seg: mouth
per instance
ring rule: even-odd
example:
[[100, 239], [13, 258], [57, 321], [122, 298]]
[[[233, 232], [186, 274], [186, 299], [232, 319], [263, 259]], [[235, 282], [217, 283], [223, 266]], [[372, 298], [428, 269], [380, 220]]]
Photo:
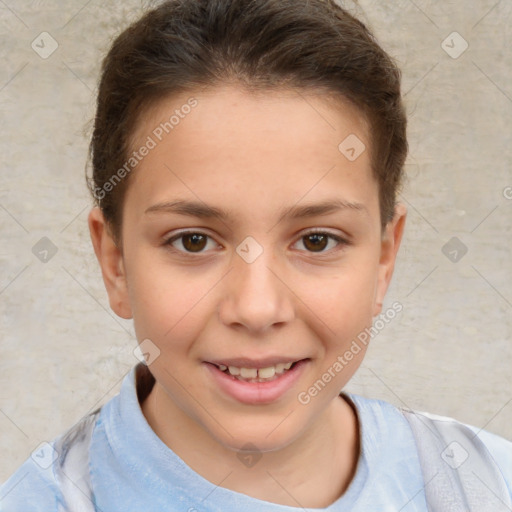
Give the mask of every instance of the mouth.
[[[276, 380], [286, 373], [294, 369], [295, 366], [302, 361], [306, 361], [308, 359], [300, 359], [300, 360], [281, 362], [275, 364], [261, 363], [259, 365], [251, 366], [236, 366], [233, 364], [209, 363], [216, 367], [225, 374], [239, 381], [256, 383], [269, 382]], [[266, 364], [266, 366], [261, 366], [262, 364]]]
[[204, 361], [203, 363], [207, 371], [208, 378], [221, 393], [230, 397], [239, 403], [250, 405], [262, 405], [274, 403], [291, 396], [290, 394], [311, 364], [311, 358], [296, 359], [276, 358], [262, 360], [236, 359], [212, 361]]

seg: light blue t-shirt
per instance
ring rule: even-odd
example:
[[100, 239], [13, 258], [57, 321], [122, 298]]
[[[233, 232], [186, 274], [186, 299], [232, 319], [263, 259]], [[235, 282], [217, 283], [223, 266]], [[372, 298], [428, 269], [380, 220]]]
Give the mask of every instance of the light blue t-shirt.
[[[98, 512], [148, 512], [152, 511], [209, 512], [241, 511], [246, 512], [298, 512], [304, 508], [279, 505], [256, 499], [211, 483], [194, 471], [168, 447], [157, 436], [146, 421], [137, 398], [135, 367], [124, 378], [120, 393], [103, 406], [93, 431], [89, 453], [91, 481], [94, 495], [94, 506]], [[354, 478], [343, 496], [326, 508], [309, 510], [332, 512], [427, 512], [423, 480], [414, 437], [408, 422], [396, 407], [384, 401], [364, 398], [353, 394], [346, 394], [356, 407], [360, 426], [361, 451]], [[64, 512], [60, 490], [51, 463], [44, 469], [37, 461], [37, 457], [30, 457], [0, 488], [0, 512]], [[469, 426], [484, 443], [497, 463], [512, 497], [512, 443], [492, 433]]]

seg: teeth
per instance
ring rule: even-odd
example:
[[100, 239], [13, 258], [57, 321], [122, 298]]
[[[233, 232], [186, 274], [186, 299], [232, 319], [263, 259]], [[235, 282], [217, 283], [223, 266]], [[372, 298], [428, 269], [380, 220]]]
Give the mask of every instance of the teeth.
[[251, 379], [256, 378], [258, 374], [258, 370], [254, 368], [248, 369], [250, 368], [240, 368], [240, 376], [245, 379]]
[[285, 365], [284, 363], [280, 363], [275, 366], [275, 373], [280, 374], [281, 372], [282, 374], [285, 369]]
[[255, 369], [257, 368], [241, 368], [233, 366], [219, 365], [218, 366], [221, 371], [227, 371], [230, 375], [244, 379], [271, 379], [278, 375], [279, 375], [290, 369], [294, 362], [293, 361], [286, 363], [280, 363], [276, 365], [265, 368]]
[[263, 368], [258, 370], [258, 374], [259, 378], [273, 378], [276, 373], [276, 367], [272, 366], [272, 367]]
[[240, 375], [241, 371], [241, 369], [237, 367], [231, 366], [229, 366], [228, 369], [230, 374], [234, 376], [236, 376]]

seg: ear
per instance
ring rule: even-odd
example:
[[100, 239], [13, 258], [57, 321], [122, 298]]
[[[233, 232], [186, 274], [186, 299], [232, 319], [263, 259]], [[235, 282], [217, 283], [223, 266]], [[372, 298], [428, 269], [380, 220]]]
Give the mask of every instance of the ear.
[[391, 280], [393, 274], [396, 258], [404, 230], [407, 211], [405, 205], [400, 203], [396, 205], [393, 219], [387, 225], [381, 239], [381, 253], [379, 263], [379, 270], [374, 305], [374, 309], [373, 316], [381, 314], [383, 301]]
[[96, 207], [91, 210], [88, 219], [89, 229], [91, 238], [95, 253], [100, 265], [104, 282], [109, 298], [110, 306], [115, 313], [122, 318], [128, 319], [132, 317], [132, 313], [129, 298], [125, 268], [121, 249], [119, 249], [112, 236], [109, 226], [105, 220], [100, 208]]

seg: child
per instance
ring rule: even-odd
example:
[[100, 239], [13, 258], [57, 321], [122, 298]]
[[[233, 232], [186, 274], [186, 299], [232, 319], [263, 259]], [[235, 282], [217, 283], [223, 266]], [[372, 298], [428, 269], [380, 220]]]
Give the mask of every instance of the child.
[[275, 511], [310, 509], [334, 511], [512, 511], [512, 442], [443, 417], [403, 410], [385, 402], [340, 392], [361, 364], [366, 348], [362, 335], [382, 309], [405, 224], [406, 210], [396, 200], [407, 152], [406, 121], [400, 93], [400, 73], [363, 24], [330, 0], [167, 0], [117, 37], [103, 64], [91, 150], [93, 170], [91, 189], [97, 205], [89, 214], [89, 229], [113, 311], [122, 318], [132, 318], [144, 360], [125, 377], [120, 394], [29, 459], [0, 489], [0, 511]]

